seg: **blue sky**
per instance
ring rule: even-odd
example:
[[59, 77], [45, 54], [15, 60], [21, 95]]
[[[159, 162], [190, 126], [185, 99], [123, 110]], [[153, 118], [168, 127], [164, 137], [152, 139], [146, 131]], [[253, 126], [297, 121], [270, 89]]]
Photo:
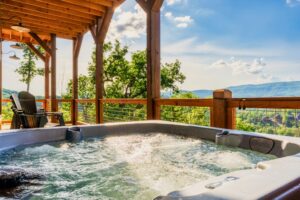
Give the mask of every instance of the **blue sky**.
[[[186, 82], [179, 88], [188, 90], [201, 89], [214, 89], [243, 84], [255, 84], [269, 82], [300, 80], [300, 26], [299, 22], [300, 16], [300, 0], [178, 0], [165, 0], [162, 10], [161, 17], [162, 62], [171, 62], [178, 58], [182, 63], [182, 71], [187, 77]], [[108, 34], [107, 40], [120, 39], [122, 43], [130, 46], [130, 52], [146, 48], [145, 24], [146, 20], [144, 12], [136, 4], [134, 0], [127, 0], [116, 12]], [[58, 40], [58, 93], [63, 92], [67, 82], [71, 77], [71, 62], [72, 42], [65, 40]], [[6, 55], [4, 59], [4, 87], [19, 90], [26, 89], [23, 84], [18, 83], [18, 77], [13, 71], [18, 66], [18, 62], [8, 60]], [[89, 32], [84, 39], [79, 61], [79, 72], [85, 75], [89, 60], [94, 45]], [[43, 94], [42, 77], [34, 79], [32, 91], [37, 94]], [[9, 43], [5, 42], [3, 51], [9, 51]], [[41, 62], [37, 62], [39, 66], [43, 66]], [[17, 52], [21, 57], [21, 52]]]

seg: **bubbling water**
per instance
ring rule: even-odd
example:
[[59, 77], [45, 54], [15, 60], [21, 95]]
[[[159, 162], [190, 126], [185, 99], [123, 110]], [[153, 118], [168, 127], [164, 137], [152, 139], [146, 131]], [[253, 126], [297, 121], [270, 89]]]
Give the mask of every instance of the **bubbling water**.
[[250, 151], [239, 149], [219, 146], [211, 142], [206, 141], [156, 133], [145, 135], [135, 134], [123, 136], [115, 136], [100, 138], [88, 139], [78, 144], [66, 143], [59, 143], [51, 145], [46, 144], [8, 152], [2, 155], [0, 166], [16, 166], [44, 173], [47, 178], [40, 189], [32, 194], [32, 199], [152, 199], [159, 195], [164, 195], [172, 191], [209, 178], [233, 171], [253, 168], [257, 162], [275, 158], [273, 156], [269, 156]]

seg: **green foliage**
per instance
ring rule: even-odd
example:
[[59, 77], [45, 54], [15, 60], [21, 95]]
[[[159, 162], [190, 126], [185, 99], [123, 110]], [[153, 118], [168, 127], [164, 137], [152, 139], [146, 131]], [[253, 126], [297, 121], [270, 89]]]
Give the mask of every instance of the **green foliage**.
[[300, 136], [300, 131], [299, 126], [300, 122], [295, 115], [299, 115], [300, 112], [293, 110], [284, 110], [276, 109], [278, 110], [267, 109], [269, 110], [262, 109], [258, 109], [252, 110], [250, 109], [245, 111], [241, 111], [237, 113], [236, 126], [238, 130], [250, 131], [254, 132], [274, 134], [290, 136]]
[[[147, 85], [146, 87], [147, 79], [146, 75], [147, 73], [147, 66], [146, 51], [137, 51], [132, 53], [130, 59], [128, 59], [128, 46], [122, 46], [119, 41], [115, 41], [115, 43], [106, 43], [104, 46], [104, 72], [103, 76], [104, 84], [104, 96], [107, 98], [146, 98], [147, 92]], [[161, 85], [162, 89], [174, 92], [178, 92], [178, 88], [177, 84], [182, 84], [186, 77], [180, 72], [181, 63], [177, 60], [173, 63], [166, 63], [161, 65]], [[96, 55], [95, 57], [95, 50], [92, 55], [92, 60], [88, 68], [88, 75], [80, 75], [78, 84], [79, 86], [79, 98], [84, 99], [95, 99]], [[105, 105], [105, 118], [109, 119], [113, 119], [116, 115], [117, 110], [121, 110], [128, 112], [118, 120], [129, 119], [145, 119], [145, 107], [138, 105], [109, 105]], [[90, 103], [79, 104], [79, 119], [85, 122], [94, 123], [95, 121], [95, 111], [94, 104]], [[72, 80], [70, 80], [67, 89], [66, 93], [63, 98], [72, 98]], [[70, 110], [70, 108], [64, 105], [63, 109]], [[124, 115], [124, 113], [119, 113], [119, 115]]]
[[13, 113], [11, 109], [12, 105], [11, 103], [3, 103], [2, 108], [2, 120], [11, 120], [13, 116]]
[[182, 84], [184, 81], [186, 77], [180, 72], [181, 64], [179, 60], [176, 60], [175, 63], [166, 63], [162, 66], [161, 73], [161, 86], [163, 90], [167, 90], [170, 89], [174, 94], [174, 92], [177, 93], [179, 92], [179, 87], [178, 89], [177, 83], [178, 83]]
[[[33, 79], [38, 75], [42, 76], [43, 74], [44, 76], [44, 69], [40, 68], [37, 68], [36, 64], [35, 62], [38, 58], [34, 52], [25, 44], [21, 44], [19, 45], [23, 47], [23, 59], [21, 62], [21, 66], [14, 71], [16, 72], [21, 76], [20, 81], [26, 84], [27, 85], [27, 89], [28, 93], [30, 89], [30, 84]], [[42, 48], [39, 46], [37, 48], [42, 54]]]
[[[79, 98], [84, 99], [93, 99], [95, 98], [95, 94], [94, 89], [95, 88], [94, 84], [89, 76], [84, 75], [80, 75], [78, 79], [78, 86]], [[95, 116], [95, 105], [91, 103], [87, 103], [83, 104], [79, 104], [78, 107], [81, 112], [79, 112], [79, 120], [83, 122], [92, 123], [96, 122], [95, 121], [91, 116]], [[67, 118], [71, 119], [70, 112], [71, 108], [71, 104], [69, 104], [65, 103], [61, 105], [61, 110]], [[72, 93], [73, 85], [72, 81], [69, 81], [66, 92], [63, 96], [64, 99], [72, 99]]]
[[[147, 73], [147, 68], [146, 51], [137, 51], [132, 53], [130, 61], [127, 59], [128, 53], [128, 46], [122, 46], [119, 41], [115, 41], [115, 43], [109, 43], [105, 44], [104, 49], [105, 54], [104, 63], [104, 76], [103, 78], [105, 87], [104, 92], [105, 97], [110, 98], [145, 98], [147, 93], [146, 83], [147, 83], [146, 75]], [[185, 80], [185, 76], [180, 72], [181, 64], [177, 59], [174, 63], [168, 63], [162, 64], [161, 69], [161, 88], [165, 90], [170, 90], [173, 92], [177, 92], [178, 88], [177, 84], [181, 84]], [[92, 55], [92, 61], [89, 65], [88, 72], [91, 79], [91, 83], [95, 84], [95, 73], [96, 65], [95, 50]]]
[[[161, 119], [164, 120], [178, 122], [190, 124], [193, 124], [205, 126], [210, 126], [210, 112], [209, 108], [203, 107], [194, 107], [174, 106], [163, 106], [162, 108]], [[170, 98], [177, 99], [189, 99], [198, 98], [197, 96], [192, 93], [179, 93], [174, 95]]]
[[253, 125], [250, 123], [249, 123], [242, 121], [239, 117], [236, 122], [236, 128], [239, 130], [241, 130], [253, 132], [256, 130], [254, 126], [255, 125]]

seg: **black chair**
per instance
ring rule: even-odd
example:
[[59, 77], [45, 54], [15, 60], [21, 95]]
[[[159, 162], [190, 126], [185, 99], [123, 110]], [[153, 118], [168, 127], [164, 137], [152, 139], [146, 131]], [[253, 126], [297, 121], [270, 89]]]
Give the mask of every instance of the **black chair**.
[[37, 128], [44, 127], [48, 122], [48, 117], [50, 116], [55, 118], [58, 120], [59, 124], [58, 126], [64, 126], [65, 124], [63, 116], [63, 114], [59, 112], [47, 112], [46, 113], [44, 109], [37, 110], [36, 102], [35, 97], [31, 94], [27, 92], [24, 91], [17, 94], [12, 94], [10, 98], [11, 98], [12, 102], [12, 109], [14, 113], [11, 125], [11, 129], [28, 128]]

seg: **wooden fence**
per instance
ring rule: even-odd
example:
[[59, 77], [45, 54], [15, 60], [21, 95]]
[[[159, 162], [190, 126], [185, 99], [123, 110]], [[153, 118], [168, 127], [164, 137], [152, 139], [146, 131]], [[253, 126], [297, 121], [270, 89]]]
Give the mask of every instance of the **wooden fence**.
[[[213, 98], [207, 99], [155, 99], [154, 101], [155, 109], [162, 110], [160, 109], [164, 106], [197, 107], [204, 107], [209, 108], [210, 112], [210, 126], [216, 127], [234, 129], [236, 128], [236, 112], [237, 108], [241, 109], [254, 108], [277, 109], [300, 109], [300, 97], [283, 97], [261, 98], [232, 98], [232, 93], [228, 90], [216, 90], [213, 94]], [[67, 123], [72, 124], [86, 124], [78, 119], [78, 104], [94, 104], [98, 103], [102, 105], [106, 104], [129, 105], [140, 105], [147, 106], [147, 99], [101, 99], [99, 102], [94, 99], [78, 99], [74, 100], [70, 99], [56, 99], [57, 108], [59, 104], [65, 103], [69, 104], [70, 120], [67, 121]], [[37, 102], [41, 103], [43, 108], [49, 111], [51, 107], [50, 100], [41, 99], [43, 100], [37, 100]], [[8, 103], [11, 101], [8, 99], [3, 99], [1, 103]], [[2, 120], [2, 123], [10, 123], [10, 120]], [[156, 119], [160, 119], [159, 115]]]

